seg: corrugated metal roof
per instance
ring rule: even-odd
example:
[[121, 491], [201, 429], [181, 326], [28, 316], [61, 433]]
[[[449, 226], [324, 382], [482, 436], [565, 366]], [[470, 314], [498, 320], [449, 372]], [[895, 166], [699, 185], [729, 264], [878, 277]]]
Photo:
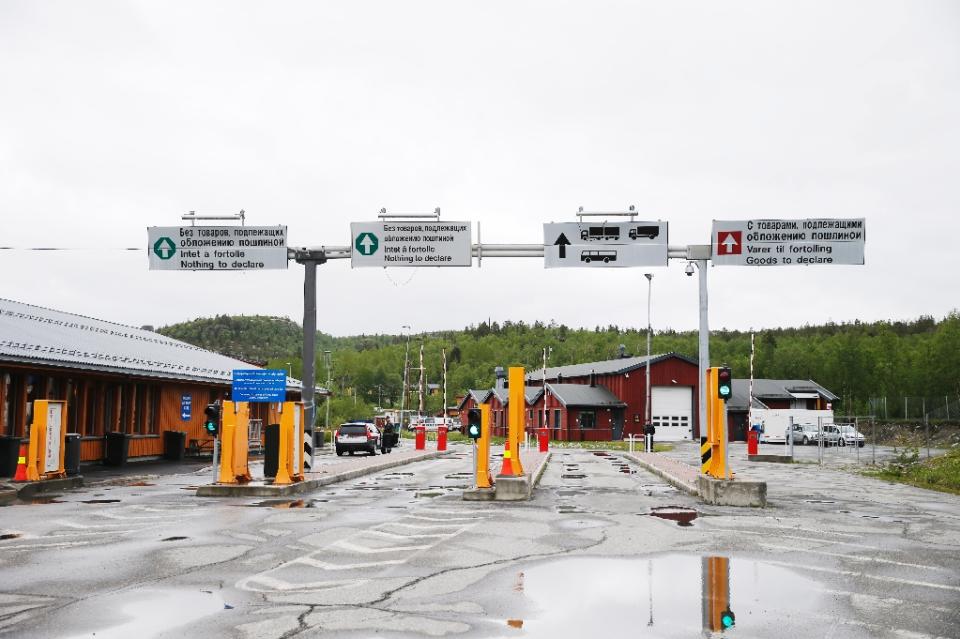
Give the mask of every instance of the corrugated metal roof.
[[477, 405], [481, 404], [486, 401], [491, 392], [489, 389], [485, 390], [470, 389], [458, 405], [458, 409], [461, 409], [471, 397]]
[[[13, 362], [91, 371], [117, 373], [172, 380], [198, 381], [231, 384], [233, 369], [255, 369], [259, 367], [146, 330], [0, 298], [0, 361]], [[300, 389], [303, 383], [288, 376], [287, 389]]]
[[548, 382], [547, 390], [566, 406], [626, 407], [626, 405], [608, 389], [601, 385], [591, 386], [584, 384], [552, 384]]
[[[836, 395], [820, 385], [810, 380], [787, 380], [753, 379], [754, 408], [766, 408], [763, 400], [795, 400], [793, 393], [815, 393], [829, 401], [839, 399]], [[733, 395], [727, 403], [728, 410], [747, 410], [750, 385], [750, 379], [733, 379]]]
[[[539, 387], [525, 387], [524, 391], [525, 395], [525, 403], [530, 404], [535, 403], [544, 390]], [[497, 396], [502, 405], [507, 405], [509, 400], [509, 388], [494, 388], [487, 392]]]
[[[546, 380], [557, 379], [558, 373], [565, 378], [571, 378], [587, 376], [594, 371], [597, 375], [606, 374], [619, 374], [633, 371], [646, 366], [647, 356], [638, 356], [578, 364], [546, 368]], [[675, 357], [696, 365], [697, 362], [679, 354], [671, 353], [653, 355], [650, 357], [651, 365], [668, 358]], [[544, 378], [542, 369], [534, 369], [525, 376], [528, 381], [540, 381]]]

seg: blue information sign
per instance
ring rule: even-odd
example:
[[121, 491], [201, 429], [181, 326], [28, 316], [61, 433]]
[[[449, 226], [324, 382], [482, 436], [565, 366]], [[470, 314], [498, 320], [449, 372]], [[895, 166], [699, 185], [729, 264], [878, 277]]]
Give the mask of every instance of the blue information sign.
[[190, 421], [192, 414], [192, 395], [186, 394], [181, 395], [181, 419], [184, 421]]
[[236, 402], [283, 402], [286, 398], [286, 371], [282, 369], [241, 369], [233, 370], [232, 389], [232, 400]]

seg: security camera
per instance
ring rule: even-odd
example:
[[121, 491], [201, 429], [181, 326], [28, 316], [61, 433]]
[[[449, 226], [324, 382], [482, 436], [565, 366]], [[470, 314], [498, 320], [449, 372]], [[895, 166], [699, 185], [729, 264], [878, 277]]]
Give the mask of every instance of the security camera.
[[688, 262], [688, 263], [685, 269], [685, 272], [687, 276], [693, 276], [694, 274], [694, 266], [692, 262]]

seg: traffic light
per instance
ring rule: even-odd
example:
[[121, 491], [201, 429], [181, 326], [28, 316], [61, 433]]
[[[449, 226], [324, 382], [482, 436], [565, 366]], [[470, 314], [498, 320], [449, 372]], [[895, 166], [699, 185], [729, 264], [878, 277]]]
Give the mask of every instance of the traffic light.
[[218, 435], [220, 429], [221, 417], [221, 408], [219, 404], [213, 403], [207, 405], [204, 411], [205, 415], [204, 428], [208, 435], [215, 437]]
[[471, 439], [476, 440], [480, 438], [482, 434], [482, 429], [481, 410], [478, 408], [474, 408], [467, 411], [467, 434]]
[[732, 373], [730, 367], [719, 367], [717, 370], [717, 388], [718, 398], [725, 401], [729, 400], [732, 395]]
[[729, 629], [735, 625], [735, 616], [733, 612], [728, 608], [721, 612], [720, 616], [720, 620], [722, 629]]

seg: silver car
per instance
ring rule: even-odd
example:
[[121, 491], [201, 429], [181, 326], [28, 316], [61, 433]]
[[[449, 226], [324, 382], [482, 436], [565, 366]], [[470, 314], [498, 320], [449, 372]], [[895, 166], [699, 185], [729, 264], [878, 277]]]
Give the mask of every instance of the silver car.
[[847, 445], [863, 447], [865, 444], [865, 439], [862, 433], [858, 432], [854, 426], [848, 424], [839, 426], [840, 433], [840, 437], [837, 443], [841, 446]]
[[[816, 441], [817, 433], [816, 426], [811, 424], [804, 424], [796, 423], [792, 425], [793, 431], [793, 441], [795, 445], [800, 444], [807, 445]], [[790, 443], [790, 426], [785, 431], [785, 442]]]

